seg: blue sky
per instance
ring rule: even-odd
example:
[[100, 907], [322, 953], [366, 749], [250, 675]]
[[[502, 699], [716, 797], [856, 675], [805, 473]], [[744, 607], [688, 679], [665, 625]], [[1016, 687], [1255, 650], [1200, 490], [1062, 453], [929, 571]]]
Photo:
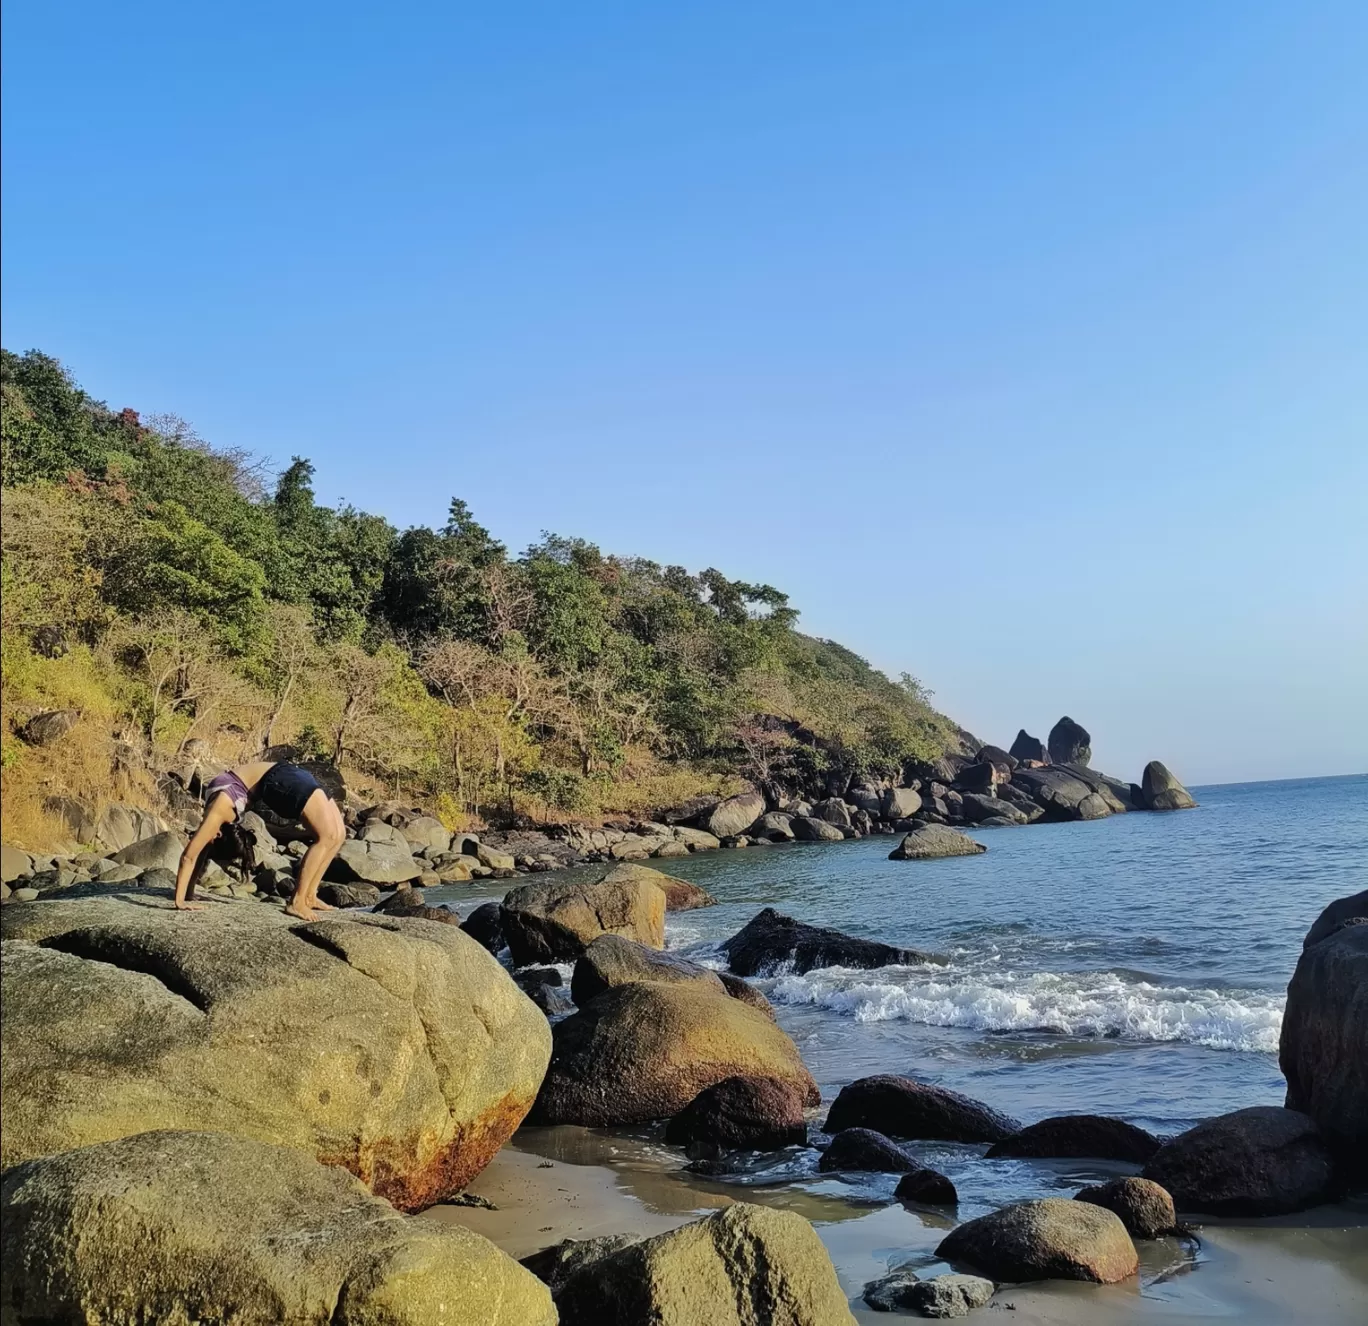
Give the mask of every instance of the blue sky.
[[321, 498], [345, 498], [403, 524], [439, 522], [453, 493], [515, 549], [551, 529], [622, 551], [776, 584], [790, 593], [806, 627], [932, 686], [940, 705], [985, 738], [1005, 742], [1069, 712], [1093, 731], [1096, 765], [1133, 778], [1155, 756], [1192, 783], [1364, 771], [1368, 759], [1368, 8], [1361, 0], [898, 3], [203, 5], [8, 0], [3, 23], [3, 342], [57, 354], [110, 405], [179, 412], [215, 441], [317, 462]]

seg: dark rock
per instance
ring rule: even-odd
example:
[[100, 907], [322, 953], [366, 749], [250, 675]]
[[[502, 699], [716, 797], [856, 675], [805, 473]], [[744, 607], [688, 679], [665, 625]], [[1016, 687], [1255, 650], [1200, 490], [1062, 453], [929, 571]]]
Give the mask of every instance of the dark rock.
[[988, 1158], [1099, 1158], [1143, 1164], [1151, 1158], [1160, 1147], [1160, 1141], [1150, 1133], [1121, 1119], [1087, 1114], [1076, 1114], [1051, 1117], [1025, 1128], [991, 1147], [987, 1154]]
[[857, 1080], [840, 1091], [829, 1112], [824, 1131], [832, 1134], [851, 1127], [866, 1127], [896, 1138], [966, 1142], [997, 1142], [1022, 1130], [1018, 1122], [965, 1095], [895, 1075], [877, 1075]]
[[912, 964], [935, 960], [929, 955], [847, 935], [833, 929], [808, 925], [778, 913], [772, 908], [765, 908], [740, 931], [721, 945], [732, 972], [742, 976], [763, 975], [791, 962], [794, 973], [805, 973], [817, 968], [835, 966], [862, 968]]
[[507, 946], [503, 935], [500, 904], [496, 902], [487, 902], [474, 908], [461, 925], [461, 929], [479, 943], [488, 951], [496, 955]]
[[1188, 792], [1172, 773], [1160, 761], [1151, 761], [1142, 772], [1141, 793], [1146, 808], [1153, 811], [1162, 811], [1194, 808], [1197, 804]]
[[605, 870], [597, 881], [549, 879], [514, 889], [503, 900], [501, 918], [503, 931], [515, 966], [577, 959], [599, 934], [620, 934], [657, 949], [663, 948], [666, 894], [650, 877], [659, 873], [635, 865], [617, 865]]
[[620, 1251], [638, 1240], [633, 1235], [616, 1234], [581, 1240], [567, 1239], [520, 1260], [520, 1264], [548, 1286], [554, 1299], [571, 1276], [591, 1263]]
[[980, 762], [968, 766], [961, 770], [956, 781], [958, 789], [963, 793], [991, 794], [1000, 781], [1005, 781], [998, 767], [988, 762]]
[[664, 1140], [671, 1145], [686, 1147], [697, 1144], [714, 1145], [724, 1149], [770, 1151], [807, 1143], [807, 1127], [804, 1115], [804, 1096], [788, 1081], [750, 1076], [739, 1076], [727, 1078], [703, 1091], [668, 1122]]
[[541, 1011], [550, 1017], [569, 1013], [574, 1010], [569, 992], [564, 988], [562, 974], [555, 967], [531, 967], [522, 969], [514, 973], [514, 981]]
[[844, 830], [851, 827], [851, 808], [844, 801], [837, 798], [829, 798], [813, 804], [812, 817]]
[[1087, 782], [1065, 769], [1052, 766], [1038, 769], [1032, 769], [1019, 766], [1013, 775], [1012, 782], [1045, 809], [1047, 819], [1062, 821], [1098, 817], [1095, 813], [1089, 814], [1095, 802], [1085, 809], [1083, 803], [1090, 797], [1095, 797], [1102, 805], [1103, 814], [1107, 813], [1106, 804]]
[[921, 1281], [911, 1270], [901, 1270], [865, 1286], [862, 1295], [865, 1302], [876, 1310], [889, 1312], [906, 1311], [928, 1318], [948, 1319], [966, 1316], [971, 1311], [987, 1304], [996, 1292], [995, 1283], [982, 1277], [953, 1274], [945, 1274]]
[[1009, 774], [1018, 762], [1018, 758], [999, 747], [990, 744], [981, 747], [978, 753], [978, 761], [987, 762], [1007, 770]]
[[777, 1020], [773, 1007], [763, 993], [742, 978], [729, 972], [718, 972], [717, 975], [728, 995], [762, 1012], [772, 1021]]
[[373, 885], [356, 884], [352, 885], [334, 884], [324, 884], [319, 888], [318, 895], [320, 900], [335, 907], [344, 908], [373, 907], [381, 901], [381, 891]]
[[1138, 1271], [1138, 1256], [1130, 1236], [1120, 1218], [1103, 1208], [1058, 1197], [1015, 1204], [958, 1226], [937, 1246], [936, 1256], [952, 1264], [968, 1266], [997, 1281], [1016, 1283], [1052, 1279], [1068, 1279], [1107, 1284], [1119, 1282]]
[[706, 820], [721, 803], [721, 798], [715, 795], [703, 795], [692, 799], [673, 807], [655, 811], [651, 818], [656, 822], [670, 825], [691, 824]]
[[1332, 1156], [1310, 1117], [1292, 1110], [1265, 1106], [1248, 1108], [1205, 1121], [1164, 1144], [1143, 1169], [1142, 1176], [1167, 1188], [1180, 1211], [1226, 1216], [1269, 1216], [1299, 1211], [1331, 1200], [1337, 1191]]
[[1047, 765], [1050, 761], [1048, 749], [1045, 743], [1038, 738], [1029, 735], [1024, 729], [1020, 729], [1010, 749], [1011, 756], [1019, 762], [1032, 761]]
[[988, 850], [986, 846], [947, 826], [928, 823], [908, 834], [889, 855], [889, 860], [916, 860], [980, 854]]
[[1313, 924], [1304, 939], [1303, 952], [1348, 924], [1360, 923], [1368, 917], [1368, 889], [1360, 893], [1336, 900], [1328, 905]]
[[962, 797], [963, 814], [965, 819], [972, 823], [985, 823], [991, 820], [1010, 826], [1028, 823], [1028, 817], [1012, 803], [999, 797], [965, 792]]
[[839, 827], [814, 816], [795, 816], [791, 818], [790, 824], [795, 840], [812, 842], [833, 841], [842, 841], [845, 836]]
[[899, 1181], [894, 1195], [897, 1200], [908, 1203], [925, 1205], [948, 1206], [956, 1205], [958, 1201], [957, 1191], [953, 1183], [947, 1176], [930, 1168], [920, 1168], [904, 1175]]
[[1101, 1185], [1086, 1187], [1074, 1195], [1075, 1199], [1105, 1208], [1115, 1213], [1134, 1237], [1149, 1239], [1158, 1238], [1175, 1230], [1177, 1222], [1173, 1199], [1166, 1189], [1153, 1181], [1137, 1177], [1123, 1177]]
[[921, 1169], [920, 1162], [896, 1143], [879, 1132], [864, 1127], [853, 1127], [838, 1132], [820, 1158], [818, 1167], [821, 1172], [844, 1171], [863, 1171], [893, 1173], [904, 1173]]
[[633, 983], [700, 984], [721, 994], [724, 990], [717, 975], [698, 964], [674, 954], [652, 949], [618, 935], [604, 934], [594, 940], [576, 962], [571, 984], [571, 996], [581, 1008], [606, 991]]
[[792, 841], [794, 837], [790, 815], [779, 812], [769, 812], [758, 819], [749, 831], [750, 837], [775, 842], [783, 842]]
[[29, 719], [19, 730], [19, 735], [23, 741], [31, 745], [43, 746], [52, 743], [72, 729], [81, 717], [80, 710], [69, 709], [42, 712]]
[[1088, 765], [1091, 758], [1091, 738], [1087, 730], [1066, 715], [1060, 719], [1051, 730], [1048, 739], [1048, 750], [1051, 761], [1056, 764], [1071, 764]]

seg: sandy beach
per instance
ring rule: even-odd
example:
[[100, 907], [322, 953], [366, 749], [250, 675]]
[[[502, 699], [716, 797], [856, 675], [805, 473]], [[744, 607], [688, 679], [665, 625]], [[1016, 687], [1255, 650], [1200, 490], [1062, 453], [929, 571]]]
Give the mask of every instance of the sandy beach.
[[[716, 1183], [669, 1164], [650, 1144], [585, 1128], [524, 1129], [469, 1189], [498, 1208], [437, 1206], [426, 1218], [460, 1223], [486, 1236], [516, 1258], [560, 1240], [629, 1232], [649, 1237], [740, 1199], [797, 1210], [814, 1223], [832, 1258], [858, 1321], [887, 1322], [890, 1316], [867, 1309], [857, 1298], [864, 1284], [907, 1260], [924, 1261], [952, 1223], [945, 1216], [891, 1205], [863, 1206], [840, 1196], [836, 1180], [813, 1191]], [[1171, 1239], [1140, 1244], [1141, 1274], [1126, 1284], [1104, 1287], [1063, 1282], [1004, 1289], [969, 1321], [1010, 1309], [1018, 1326], [1125, 1326], [1128, 1322], [1169, 1326], [1224, 1321], [1273, 1326], [1296, 1322], [1320, 1326], [1361, 1326], [1368, 1318], [1368, 1202], [1361, 1201], [1274, 1220], [1201, 1223], [1198, 1245]]]

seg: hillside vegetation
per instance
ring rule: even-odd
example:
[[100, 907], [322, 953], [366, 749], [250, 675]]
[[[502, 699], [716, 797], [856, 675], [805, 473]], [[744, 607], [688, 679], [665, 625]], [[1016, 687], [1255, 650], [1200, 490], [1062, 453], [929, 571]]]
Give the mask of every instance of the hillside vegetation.
[[[252, 454], [211, 446], [179, 418], [112, 409], [88, 396], [55, 358], [3, 351], [3, 689], [3, 838], [39, 847], [66, 834], [51, 809], [55, 797], [157, 803], [159, 774], [196, 754], [229, 762], [275, 746], [339, 764], [353, 783], [379, 795], [427, 801], [453, 826], [514, 819], [561, 820], [635, 813], [745, 780], [813, 787], [836, 769], [884, 776], [941, 755], [955, 732], [911, 676], [894, 683], [842, 646], [800, 634], [786, 595], [774, 588], [605, 552], [586, 540], [551, 534], [514, 556], [454, 497], [443, 527], [397, 529], [381, 516], [317, 503], [306, 458], [272, 476]], [[55, 710], [80, 713], [68, 732], [44, 742], [23, 731], [33, 716]]]

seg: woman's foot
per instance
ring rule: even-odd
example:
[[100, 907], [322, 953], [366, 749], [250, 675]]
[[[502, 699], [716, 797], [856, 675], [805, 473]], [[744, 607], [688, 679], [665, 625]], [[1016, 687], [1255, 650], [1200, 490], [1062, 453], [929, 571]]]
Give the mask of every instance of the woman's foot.
[[310, 905], [313, 909], [325, 911], [338, 910], [335, 906], [321, 901], [315, 898]]
[[312, 922], [317, 919], [313, 912], [308, 908], [291, 901], [284, 909], [285, 914], [292, 916], [307, 922]]

